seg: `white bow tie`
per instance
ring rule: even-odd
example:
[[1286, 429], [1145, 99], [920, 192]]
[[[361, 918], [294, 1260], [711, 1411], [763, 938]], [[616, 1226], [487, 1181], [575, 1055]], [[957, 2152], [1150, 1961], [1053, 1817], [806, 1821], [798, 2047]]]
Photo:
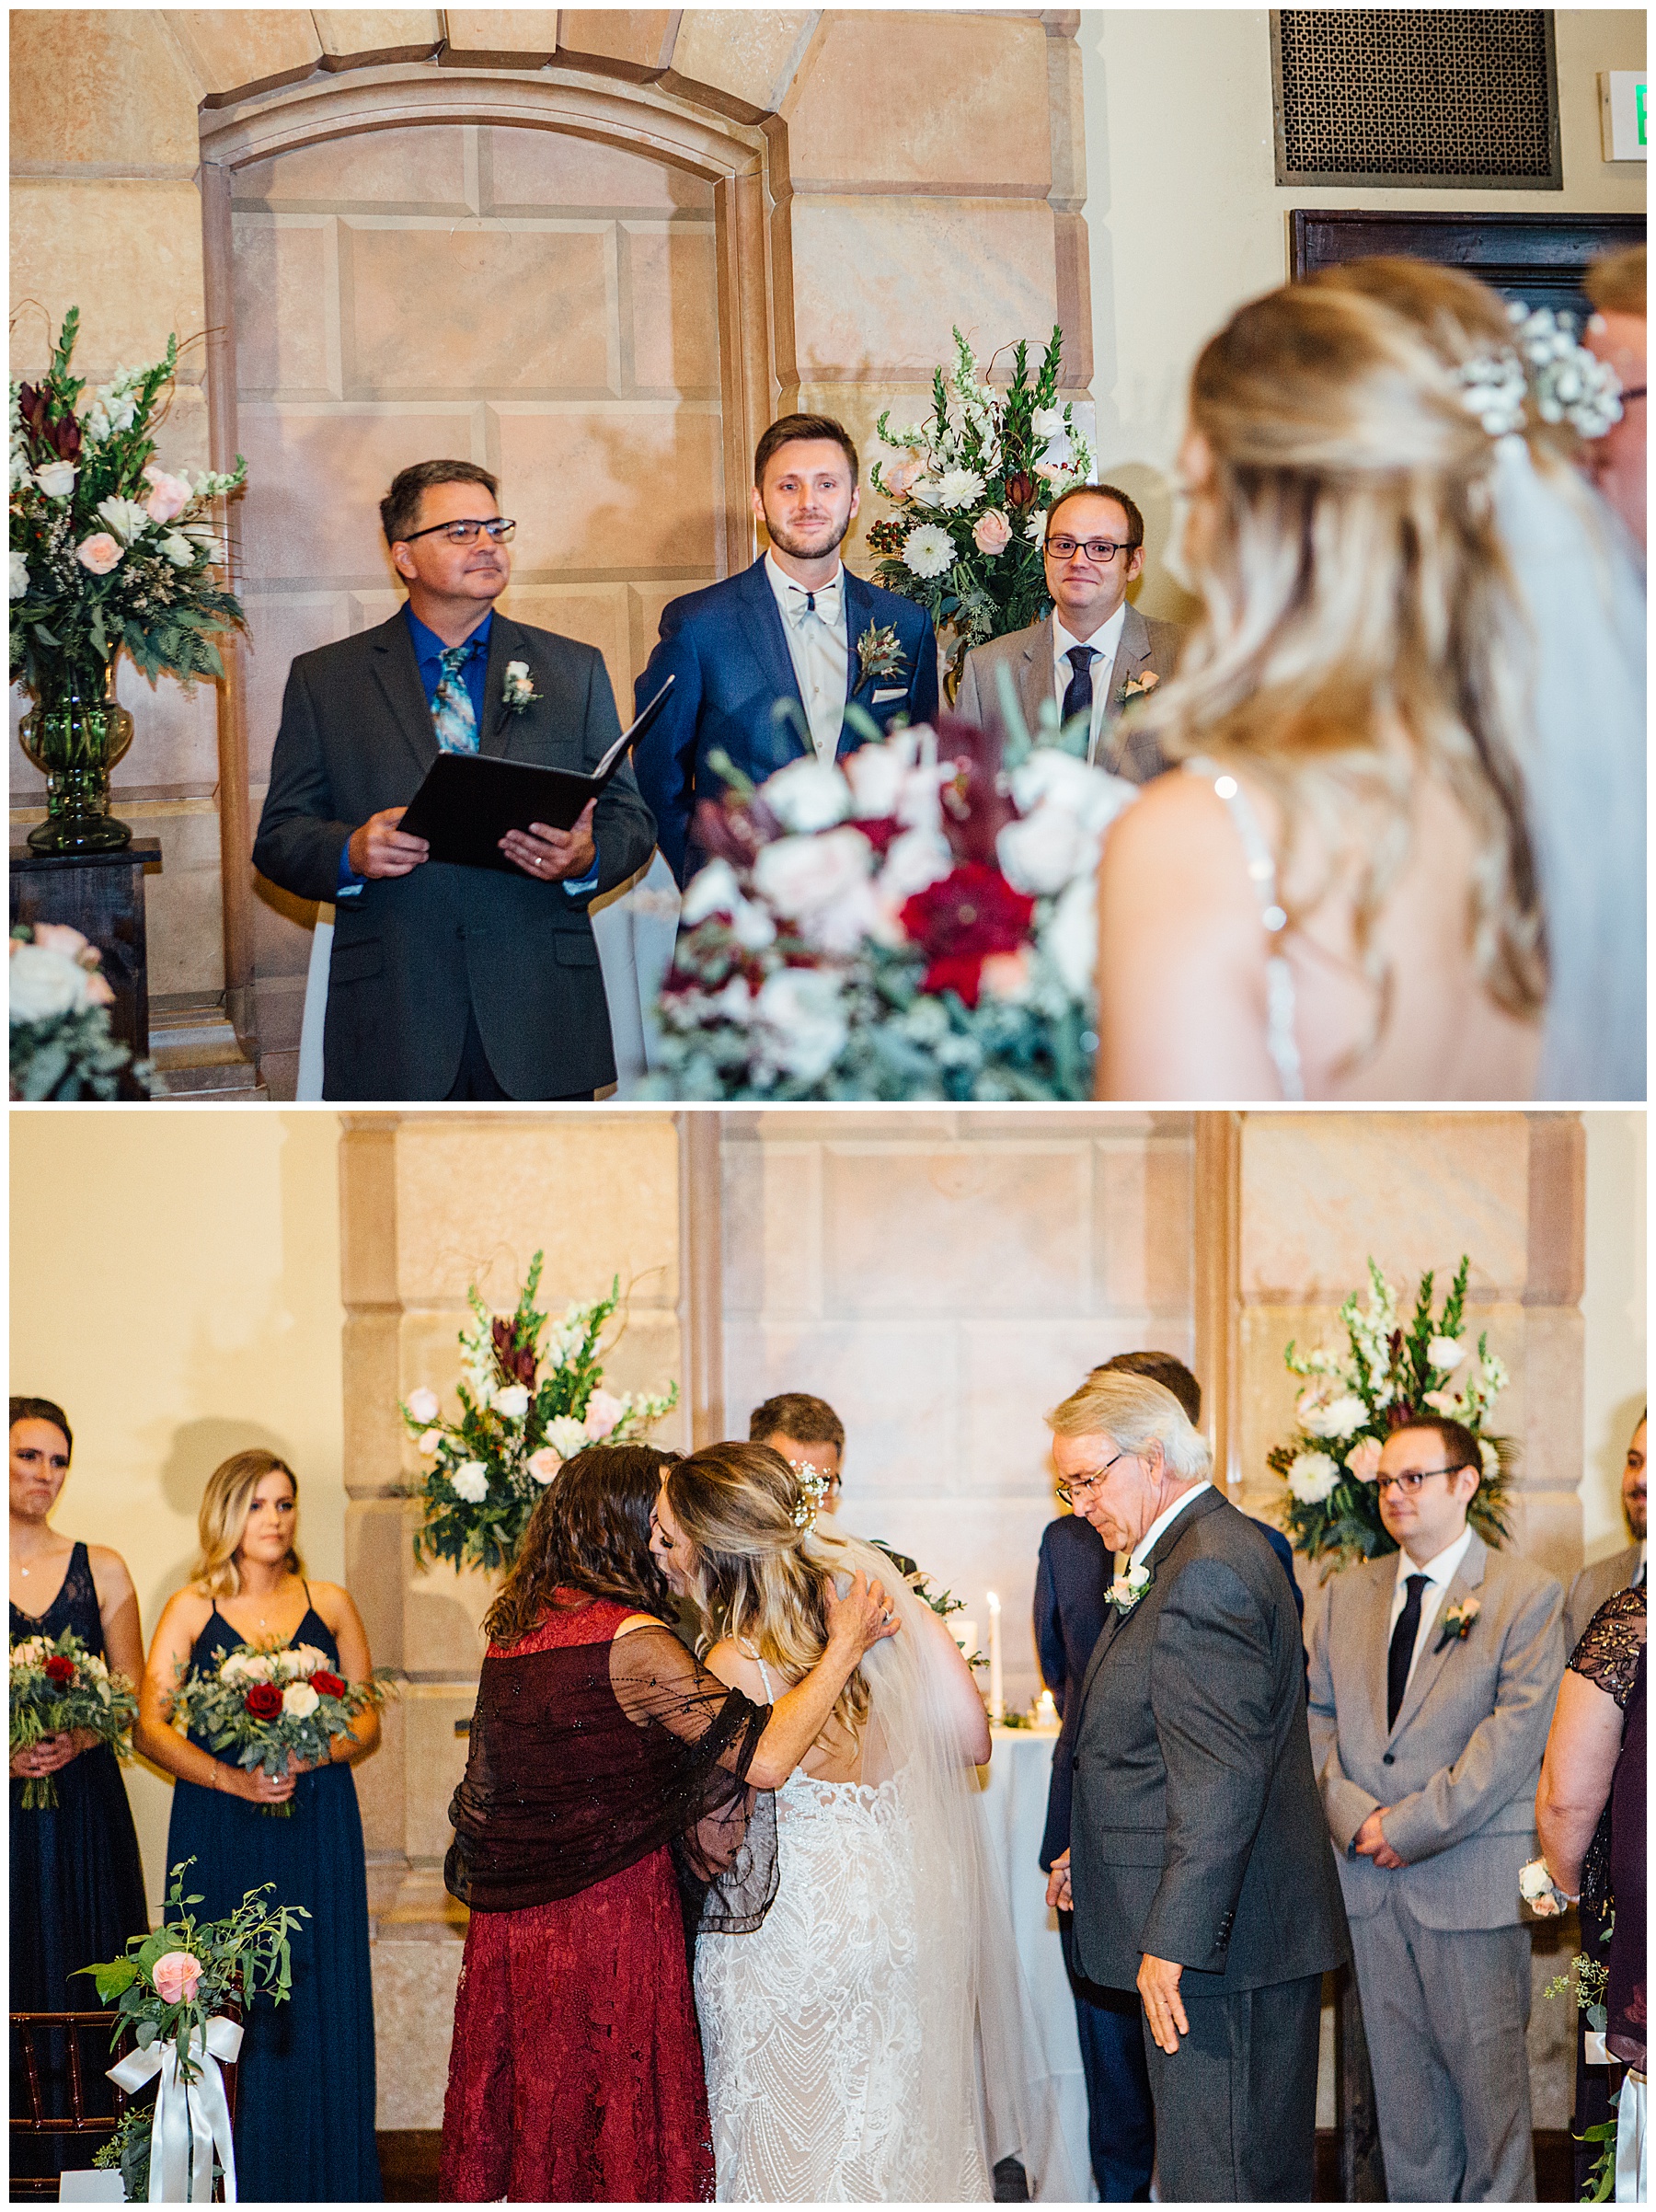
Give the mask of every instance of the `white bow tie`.
[[795, 621], [801, 621], [812, 613], [825, 622], [833, 622], [838, 619], [841, 581], [837, 575], [833, 582], [810, 593], [805, 587], [789, 582], [788, 604], [790, 616]]

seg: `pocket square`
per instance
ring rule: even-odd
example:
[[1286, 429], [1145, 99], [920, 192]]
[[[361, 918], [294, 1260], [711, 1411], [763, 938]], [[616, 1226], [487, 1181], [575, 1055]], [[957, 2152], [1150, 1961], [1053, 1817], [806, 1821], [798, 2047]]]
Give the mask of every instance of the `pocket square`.
[[871, 704], [876, 705], [906, 697], [907, 694], [907, 686], [875, 688], [871, 695]]

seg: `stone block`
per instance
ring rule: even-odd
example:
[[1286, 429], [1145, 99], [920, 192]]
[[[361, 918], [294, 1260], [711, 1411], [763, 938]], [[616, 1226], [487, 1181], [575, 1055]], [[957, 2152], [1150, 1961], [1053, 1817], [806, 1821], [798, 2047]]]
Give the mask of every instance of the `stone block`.
[[677, 581], [667, 584], [630, 583], [627, 588], [628, 611], [629, 697], [638, 698], [633, 689], [660, 638], [662, 612], [672, 601], [715, 581], [711, 569], [702, 579]]
[[[15, 179], [12, 186], [11, 268], [14, 374], [27, 378], [43, 371], [63, 314], [71, 305], [81, 308], [81, 335], [72, 366], [91, 386], [109, 379], [117, 366], [149, 363], [163, 354], [169, 332], [188, 340], [205, 328], [201, 202], [191, 181], [80, 179]], [[180, 365], [179, 384], [199, 384], [204, 376], [205, 348], [191, 347]]]
[[818, 17], [812, 10], [746, 9], [693, 9], [683, 13], [672, 56], [674, 77], [731, 96], [754, 110], [772, 113], [780, 106]]
[[[1523, 1314], [1522, 1361], [1509, 1361], [1515, 1374], [1510, 1419], [1523, 1422], [1524, 1453], [1520, 1479], [1526, 1488], [1577, 1492], [1582, 1473], [1584, 1322], [1579, 1308], [1527, 1308]], [[1507, 1400], [1500, 1410], [1501, 1426], [1507, 1426]]]
[[[361, 1610], [375, 1665], [399, 1670], [403, 1664], [403, 1622], [399, 1591], [410, 1567], [411, 1511], [404, 1500], [374, 1498], [350, 1503], [346, 1510], [347, 1583]], [[348, 1443], [346, 1456], [348, 1469], [352, 1465]]]
[[1526, 1488], [1514, 1496], [1510, 1515], [1512, 1550], [1558, 1578], [1566, 1589], [1582, 1563], [1581, 1500], [1573, 1491], [1543, 1491]]
[[[715, 556], [715, 512], [722, 495], [719, 416], [700, 403], [661, 408], [594, 406], [578, 412], [544, 414], [512, 403], [500, 403], [490, 409], [496, 424], [503, 496], [521, 518], [516, 547], [518, 566], [547, 577], [568, 570], [604, 570], [627, 574], [648, 571], [696, 578], [711, 572]], [[541, 498], [531, 507], [528, 495], [537, 489]]]
[[244, 653], [244, 705], [250, 779], [260, 784], [268, 783], [271, 755], [281, 719], [282, 701], [293, 662], [297, 656], [346, 637], [351, 631], [349, 602], [343, 592], [300, 592], [281, 596], [263, 593], [255, 584], [245, 593], [244, 601], [249, 622], [248, 650]]
[[304, 79], [319, 63], [324, 50], [310, 10], [286, 9], [167, 10], [167, 21], [194, 66], [207, 106], [218, 107], [254, 91]]
[[631, 384], [639, 390], [715, 400], [719, 397], [719, 361], [716, 236], [712, 228], [627, 223], [621, 229], [630, 302]]
[[157, 10], [118, 8], [20, 10], [11, 17], [10, 74], [10, 157], [14, 178], [36, 166], [84, 163], [138, 170], [168, 168], [189, 177], [200, 159], [196, 86]]
[[396, 1940], [382, 1934], [371, 1949], [376, 2044], [381, 2056], [377, 2072], [375, 2126], [384, 2131], [436, 2130], [442, 2126], [458, 1977], [463, 1953], [461, 1943]]
[[822, 1145], [810, 1139], [796, 1145], [778, 1140], [760, 1145], [725, 1145], [722, 1148], [723, 1306], [727, 1316], [763, 1314], [772, 1320], [821, 1316], [822, 1309]]
[[1129, 1140], [1095, 1146], [1093, 1235], [1097, 1303], [1109, 1310], [1189, 1314], [1193, 1297], [1193, 1161], [1190, 1145], [1175, 1140], [1162, 1145]]
[[340, 224], [341, 344], [345, 394], [351, 398], [457, 397], [468, 391], [608, 394], [620, 389], [616, 355], [615, 239], [608, 224], [573, 225], [555, 230], [466, 229], [437, 235], [424, 228], [376, 227], [348, 220]]
[[409, 59], [435, 52], [443, 38], [442, 10], [313, 10], [313, 19], [327, 60], [362, 63], [374, 60]]
[[407, 1851], [416, 1866], [439, 1867], [452, 1839], [447, 1806], [465, 1769], [467, 1742], [454, 1733], [454, 1722], [469, 1719], [477, 1699], [474, 1680], [446, 1684], [409, 1684], [403, 1697], [407, 1749]]
[[815, 192], [850, 184], [877, 184], [893, 190], [994, 189], [1043, 199], [1052, 182], [1047, 45], [1045, 27], [1033, 17], [914, 12], [830, 10], [783, 105], [789, 125], [788, 160], [796, 189]]
[[[243, 556], [247, 575], [263, 581], [295, 581], [313, 591], [331, 581], [383, 575], [390, 591], [393, 574], [379, 527], [378, 503], [399, 469], [423, 458], [446, 457], [484, 460], [474, 428], [476, 410], [467, 403], [411, 403], [397, 413], [247, 402], [239, 410], [239, 441], [248, 464], [249, 486], [243, 507]], [[325, 547], [318, 542], [321, 517], [327, 520]]]
[[445, 10], [447, 45], [443, 59], [461, 65], [481, 62], [512, 63], [532, 67], [544, 65], [558, 49], [558, 11], [480, 9]]
[[363, 132], [293, 149], [235, 172], [234, 208], [293, 211], [314, 207], [356, 212], [371, 209], [408, 214], [477, 213], [475, 196], [467, 180], [466, 128], [460, 126], [427, 125]]
[[[337, 293], [338, 271], [331, 220], [328, 216], [260, 215], [239, 212], [236, 216], [234, 255], [236, 371], [238, 394], [244, 397], [322, 398], [338, 396], [338, 316], [328, 305]], [[334, 346], [328, 344], [330, 322], [333, 326]]]
[[211, 799], [174, 802], [127, 804], [117, 811], [131, 823], [135, 837], [159, 836], [163, 849], [163, 868], [146, 874], [145, 894], [151, 997], [176, 993], [213, 993], [224, 988], [219, 826], [216, 807]]
[[597, 8], [559, 11], [560, 46], [572, 63], [590, 58], [627, 64], [627, 74], [641, 77], [664, 68], [671, 57], [673, 35], [678, 26], [678, 11]]
[[[397, 1303], [396, 1127], [351, 1127], [342, 1135], [339, 1153], [340, 1296], [347, 1308], [392, 1308]], [[352, 1314], [351, 1326], [377, 1319], [395, 1330], [396, 1317], [388, 1311], [375, 1317], [365, 1310]], [[385, 1369], [375, 1365], [374, 1388], [384, 1388]], [[396, 1365], [389, 1372], [395, 1388]]]
[[1143, 1349], [1146, 1325], [1136, 1319], [965, 1322], [960, 1327], [960, 1455], [945, 1478], [948, 1490], [982, 1499], [1002, 1498], [1009, 1492], [1041, 1494], [1057, 1511], [1046, 1413], [1077, 1388], [1090, 1368], [1123, 1350]]
[[514, 619], [596, 647], [603, 654], [622, 721], [629, 720], [633, 674], [627, 588], [623, 583], [516, 586], [502, 597], [502, 609]]
[[428, 1688], [433, 1683], [456, 1680], [475, 1682], [486, 1648], [480, 1625], [494, 1596], [494, 1584], [478, 1572], [456, 1570], [443, 1561], [408, 1569], [404, 1588], [404, 1647], [408, 1672]]
[[497, 216], [546, 213], [672, 215], [678, 212], [713, 213], [712, 182], [625, 148], [552, 128], [500, 126], [484, 127], [480, 132], [479, 158], [483, 212]]
[[[298, 899], [255, 874], [255, 902], [253, 924], [256, 973], [264, 980], [282, 979], [295, 995], [301, 995], [309, 960], [311, 939], [319, 910], [315, 903]], [[266, 791], [256, 786], [251, 794], [251, 817], [258, 821]], [[297, 1029], [279, 1042], [297, 1044]]]
[[[344, 1406], [344, 1450], [352, 1491], [359, 1496], [384, 1492], [404, 1478], [404, 1427], [397, 1407], [403, 1393], [399, 1363], [399, 1341], [396, 1314], [383, 1309], [348, 1310], [343, 1343], [347, 1381]], [[384, 1255], [362, 1250], [375, 1239], [374, 1226], [359, 1219], [350, 1221], [343, 1238], [342, 1273], [351, 1280], [360, 1269], [378, 1274], [385, 1265]], [[373, 1165], [353, 1163], [352, 1181], [362, 1175], [375, 1176]]]
[[[356, 1762], [353, 1771], [366, 1850], [402, 1853], [405, 1845], [406, 1815], [406, 1736], [405, 1715], [400, 1696], [393, 1696], [381, 1708], [381, 1739], [378, 1747], [365, 1758]], [[395, 1664], [387, 1660], [370, 1632], [370, 1649], [376, 1665]]]
[[795, 350], [800, 380], [873, 381], [929, 374], [953, 355], [952, 328], [957, 322], [985, 357], [1012, 338], [1049, 330], [1057, 315], [1053, 217], [1044, 202], [945, 197], [799, 197], [792, 202]]
[[1423, 1270], [1435, 1270], [1441, 1293], [1464, 1252], [1471, 1256], [1471, 1292], [1481, 1298], [1521, 1291], [1527, 1278], [1528, 1134], [1523, 1114], [1422, 1112], [1327, 1115], [1250, 1113], [1244, 1119], [1241, 1285], [1244, 1297], [1323, 1296], [1336, 1306], [1351, 1289], [1364, 1289], [1370, 1254], [1393, 1281], [1406, 1277], [1409, 1295]]

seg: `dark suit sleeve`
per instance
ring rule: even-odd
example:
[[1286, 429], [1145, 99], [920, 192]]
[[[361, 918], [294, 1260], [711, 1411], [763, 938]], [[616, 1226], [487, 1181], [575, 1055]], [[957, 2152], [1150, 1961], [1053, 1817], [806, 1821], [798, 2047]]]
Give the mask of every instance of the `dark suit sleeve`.
[[915, 666], [912, 693], [912, 720], [917, 724], [933, 722], [938, 710], [939, 696], [937, 644], [930, 617], [922, 612], [920, 637], [915, 649]]
[[1061, 1720], [1064, 1712], [1066, 1686], [1066, 1656], [1054, 1578], [1049, 1533], [1042, 1538], [1039, 1554], [1034, 1596], [1033, 1627], [1039, 1663], [1043, 1682], [1052, 1694]]
[[676, 681], [661, 716], [635, 754], [638, 787], [654, 817], [657, 842], [681, 886], [684, 880], [685, 853], [695, 793], [695, 756], [703, 695], [701, 669], [693, 630], [675, 601], [663, 609], [658, 642], [635, 689], [636, 712], [651, 699], [671, 674]]
[[272, 758], [271, 776], [253, 850], [254, 866], [269, 881], [298, 897], [324, 902], [334, 900], [339, 885], [341, 851], [358, 824], [339, 821], [304, 661], [293, 664], [285, 689], [281, 723]]
[[1303, 1630], [1304, 1613], [1304, 1594], [1294, 1574], [1292, 1548], [1287, 1538], [1279, 1530], [1263, 1521], [1258, 1525], [1265, 1535], [1284, 1571], [1295, 1606], [1296, 1614]]
[[1270, 1620], [1237, 1573], [1221, 1560], [1200, 1559], [1182, 1570], [1158, 1614], [1151, 1677], [1151, 1706], [1167, 1774], [1167, 1830], [1162, 1878], [1139, 1940], [1142, 1952], [1206, 1972], [1224, 1972], [1230, 1926], [1270, 1789], [1275, 1747], [1281, 1735]]
[[[648, 859], [655, 842], [654, 820], [640, 795], [630, 761], [622, 762], [594, 809], [592, 830], [598, 854], [599, 877], [591, 897], [599, 896], [637, 872]], [[583, 758], [593, 767], [621, 731], [607, 668], [599, 651], [591, 651], [582, 737]], [[571, 904], [583, 904], [581, 894], [571, 894]]]

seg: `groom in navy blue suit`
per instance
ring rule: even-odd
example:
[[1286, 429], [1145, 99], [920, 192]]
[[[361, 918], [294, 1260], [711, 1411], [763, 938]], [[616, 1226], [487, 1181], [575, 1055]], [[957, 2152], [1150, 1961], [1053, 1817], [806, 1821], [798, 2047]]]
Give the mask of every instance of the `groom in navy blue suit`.
[[[661, 616], [659, 641], [635, 689], [639, 709], [672, 674], [676, 680], [667, 706], [633, 758], [639, 788], [656, 818], [660, 847], [682, 885], [707, 859], [694, 835], [695, 805], [725, 789], [710, 755], [719, 751], [756, 784], [809, 750], [830, 763], [863, 741], [842, 725], [847, 705], [863, 707], [881, 727], [932, 720], [938, 704], [937, 654], [931, 621], [920, 605], [852, 575], [840, 562], [839, 548], [858, 506], [858, 457], [848, 432], [832, 417], [796, 414], [780, 418], [761, 437], [755, 455], [753, 511], [769, 534], [770, 550], [741, 573], [670, 603]], [[777, 718], [777, 702], [791, 703], [796, 716]]]

